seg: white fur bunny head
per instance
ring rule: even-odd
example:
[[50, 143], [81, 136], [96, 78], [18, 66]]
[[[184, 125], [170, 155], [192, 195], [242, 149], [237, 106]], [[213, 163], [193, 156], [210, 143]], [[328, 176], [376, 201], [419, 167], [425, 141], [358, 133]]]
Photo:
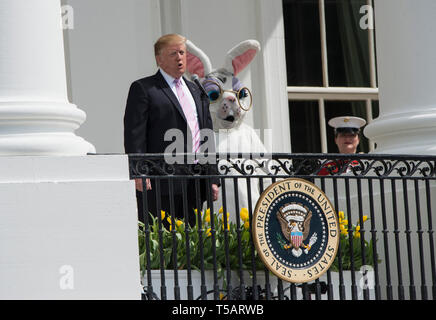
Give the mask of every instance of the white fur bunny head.
[[197, 74], [201, 79], [201, 82], [210, 100], [210, 111], [213, 122], [214, 131], [221, 129], [231, 129], [239, 127], [245, 115], [250, 109], [252, 105], [252, 96], [250, 90], [243, 85], [236, 76], [251, 63], [255, 56], [260, 50], [260, 45], [258, 41], [254, 40], [247, 40], [240, 43], [228, 51], [225, 57], [225, 65], [218, 69], [212, 69], [212, 65], [208, 56], [200, 49], [194, 45], [191, 41], [187, 40], [186, 44], [187, 52], [187, 73], [191, 75]]

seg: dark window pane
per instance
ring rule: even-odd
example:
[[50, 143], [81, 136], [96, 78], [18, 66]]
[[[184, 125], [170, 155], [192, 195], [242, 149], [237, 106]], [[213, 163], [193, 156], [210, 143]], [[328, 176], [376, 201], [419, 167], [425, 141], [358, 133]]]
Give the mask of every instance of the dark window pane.
[[370, 87], [369, 62], [368, 30], [360, 28], [360, 19], [364, 16], [360, 12], [360, 8], [366, 4], [366, 0], [325, 0], [326, 24], [327, 51], [329, 82], [330, 86]]
[[373, 100], [372, 103], [372, 119], [375, 119], [379, 117], [379, 101], [377, 100]]
[[[334, 140], [334, 129], [328, 125], [328, 121], [332, 118], [340, 116], [355, 116], [360, 117], [366, 120], [366, 101], [325, 101], [325, 113], [327, 133], [327, 137], [328, 153], [337, 153], [339, 152]], [[367, 138], [363, 134], [363, 129], [360, 136], [360, 143], [357, 149], [357, 152], [362, 152], [366, 153], [369, 152], [369, 143]]]
[[318, 0], [283, 0], [283, 10], [286, 53], [287, 79], [288, 86], [323, 86], [322, 73], [321, 57], [320, 34]]
[[319, 114], [318, 101], [289, 101], [289, 108], [290, 118], [292, 153], [320, 153], [321, 151], [320, 133], [319, 124]]

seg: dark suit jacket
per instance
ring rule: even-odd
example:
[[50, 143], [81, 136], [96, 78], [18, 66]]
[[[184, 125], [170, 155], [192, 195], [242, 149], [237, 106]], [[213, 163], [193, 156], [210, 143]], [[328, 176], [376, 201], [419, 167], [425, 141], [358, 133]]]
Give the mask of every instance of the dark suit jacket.
[[[187, 150], [187, 141], [192, 137], [182, 109], [175, 95], [160, 72], [155, 73], [157, 74], [134, 81], [131, 85], [128, 96], [124, 119], [124, 145], [126, 153], [164, 153], [166, 149], [174, 141], [164, 141], [164, 136], [167, 131], [175, 128], [179, 129], [183, 132], [184, 140], [184, 148], [183, 152], [192, 152], [192, 150]], [[200, 129], [212, 129], [212, 121], [209, 109], [209, 99], [205, 97], [200, 88], [195, 84], [184, 78], [185, 82], [189, 89], [192, 95], [196, 105]], [[181, 189], [180, 185], [175, 185], [175, 193], [180, 193]], [[167, 193], [166, 188], [162, 188], [162, 193]], [[214, 153], [216, 149], [207, 151]]]

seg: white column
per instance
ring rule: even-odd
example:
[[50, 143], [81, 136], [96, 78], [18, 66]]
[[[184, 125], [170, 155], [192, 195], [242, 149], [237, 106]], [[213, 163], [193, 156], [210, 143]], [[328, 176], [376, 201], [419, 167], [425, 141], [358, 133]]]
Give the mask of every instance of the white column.
[[1, 0], [0, 5], [0, 155], [84, 155], [89, 152], [95, 152], [95, 148], [88, 142], [73, 133], [85, 121], [86, 115], [74, 105], [69, 103], [67, 96], [66, 76], [60, 1], [56, 0]]
[[433, 39], [436, 28], [436, 0], [375, 0], [375, 19], [380, 110], [380, 116], [365, 128], [364, 133], [377, 144], [376, 153], [411, 154], [436, 154], [436, 43]]
[[259, 68], [256, 68], [257, 72], [253, 74], [253, 89], [257, 89], [259, 100], [255, 106], [256, 110], [254, 115], [255, 125], [265, 130], [264, 143], [269, 152], [282, 152], [286, 153], [291, 152], [291, 141], [289, 117], [289, 103], [286, 91], [287, 83], [286, 74], [285, 39], [283, 23], [282, 0], [268, 1], [258, 0], [255, 4], [257, 19], [256, 25], [257, 31], [257, 38], [263, 46], [259, 56], [257, 56]]

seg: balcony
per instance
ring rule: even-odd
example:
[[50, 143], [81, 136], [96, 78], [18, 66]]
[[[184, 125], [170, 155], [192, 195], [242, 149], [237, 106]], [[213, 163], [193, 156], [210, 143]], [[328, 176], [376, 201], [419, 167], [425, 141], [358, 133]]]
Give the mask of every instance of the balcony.
[[[190, 155], [180, 155], [184, 160], [171, 165], [165, 155], [133, 154], [129, 156], [130, 179], [141, 179], [144, 185], [149, 178], [156, 192], [156, 212], [160, 212], [166, 201], [170, 202], [165, 212], [154, 216], [148, 214], [148, 197], [142, 197], [139, 232], [144, 299], [279, 300], [349, 300], [436, 299], [436, 280], [432, 207], [436, 198], [436, 157], [408, 155], [274, 154], [257, 155], [251, 154], [214, 155], [213, 161], [184, 164]], [[288, 178], [305, 180], [320, 188], [333, 205], [340, 226], [340, 240], [336, 258], [328, 271], [315, 281], [302, 283], [291, 283], [276, 276], [262, 263], [253, 240], [253, 216], [258, 198], [271, 184]], [[194, 223], [184, 223], [188, 219], [177, 218], [173, 208], [176, 185], [181, 186], [183, 203], [187, 202], [188, 197], [195, 196], [197, 213], [189, 213], [185, 204], [182, 217], [194, 214]], [[212, 181], [221, 183], [218, 202], [212, 201], [212, 191], [209, 186]], [[206, 202], [202, 203], [200, 197], [200, 186], [203, 182], [206, 187]], [[188, 181], [192, 181], [193, 189], [187, 188]], [[160, 197], [166, 193], [167, 201]]]

